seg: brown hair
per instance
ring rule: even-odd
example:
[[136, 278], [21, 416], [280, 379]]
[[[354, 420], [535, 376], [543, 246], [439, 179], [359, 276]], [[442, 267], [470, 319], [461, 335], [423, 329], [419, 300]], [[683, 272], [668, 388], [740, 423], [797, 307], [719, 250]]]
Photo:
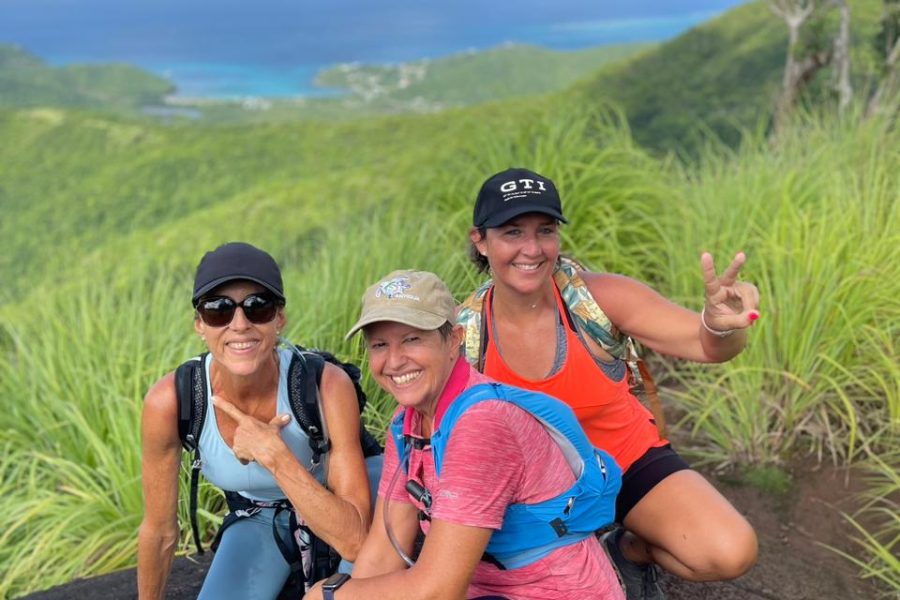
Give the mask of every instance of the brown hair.
[[[468, 250], [469, 259], [480, 273], [488, 273], [490, 268], [487, 257], [481, 254], [474, 243], [470, 238]], [[486, 227], [478, 227], [477, 231], [482, 241], [486, 235]]]
[[441, 335], [442, 340], [447, 341], [450, 337], [455, 326], [455, 324], [449, 321], [445, 321], [436, 331]]

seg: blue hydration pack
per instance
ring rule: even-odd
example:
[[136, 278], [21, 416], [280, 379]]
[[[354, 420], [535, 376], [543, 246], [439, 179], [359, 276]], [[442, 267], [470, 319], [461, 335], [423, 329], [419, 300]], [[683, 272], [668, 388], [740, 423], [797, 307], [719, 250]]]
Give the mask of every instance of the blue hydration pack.
[[[455, 424], [469, 407], [487, 400], [510, 402], [534, 416], [545, 428], [558, 445], [573, 471], [576, 481], [569, 489], [555, 497], [535, 504], [512, 504], [507, 507], [501, 528], [492, 534], [483, 558], [505, 569], [514, 569], [533, 563], [558, 548], [579, 542], [614, 521], [616, 497], [621, 486], [621, 469], [610, 455], [591, 444], [571, 409], [561, 401], [544, 394], [497, 383], [486, 383], [473, 386], [452, 401], [430, 441], [436, 472], [439, 479], [444, 454]], [[412, 440], [403, 435], [405, 410], [393, 420], [390, 430], [396, 445], [401, 465], [407, 469]]]

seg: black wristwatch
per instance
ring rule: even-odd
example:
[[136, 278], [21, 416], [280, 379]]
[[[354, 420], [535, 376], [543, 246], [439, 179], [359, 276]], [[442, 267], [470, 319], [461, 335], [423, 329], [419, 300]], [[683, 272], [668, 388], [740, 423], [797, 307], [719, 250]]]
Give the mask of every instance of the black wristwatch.
[[352, 577], [346, 573], [335, 573], [325, 580], [322, 588], [323, 592], [323, 600], [334, 600], [334, 592], [338, 590], [345, 582]]

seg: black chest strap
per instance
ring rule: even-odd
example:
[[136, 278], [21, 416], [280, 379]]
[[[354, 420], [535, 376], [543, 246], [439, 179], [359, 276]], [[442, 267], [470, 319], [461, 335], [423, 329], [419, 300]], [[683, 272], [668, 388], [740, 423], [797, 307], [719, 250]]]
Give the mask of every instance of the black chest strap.
[[[275, 542], [284, 559], [290, 567], [292, 575], [302, 570], [302, 565], [300, 548], [297, 542], [296, 533], [301, 526], [298, 522], [295, 510], [287, 499], [269, 502], [257, 501], [249, 499], [236, 492], [230, 491], [225, 491], [225, 496], [229, 512], [224, 518], [211, 547], [214, 552], [217, 550], [224, 532], [232, 525], [242, 519], [250, 517], [267, 508], [274, 509], [272, 520], [272, 531]], [[290, 544], [286, 544], [278, 533], [276, 521], [279, 514], [285, 510], [289, 511]]]

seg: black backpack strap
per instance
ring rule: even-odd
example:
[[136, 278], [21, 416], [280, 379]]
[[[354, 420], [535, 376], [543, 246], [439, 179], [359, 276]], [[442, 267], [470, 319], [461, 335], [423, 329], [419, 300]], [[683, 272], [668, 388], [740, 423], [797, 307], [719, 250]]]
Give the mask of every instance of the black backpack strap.
[[578, 334], [579, 330], [572, 314], [568, 306], [565, 302], [562, 302], [563, 308], [563, 314], [560, 318], [561, 321], [564, 316], [567, 325], [571, 331], [572, 331]]
[[[340, 555], [330, 546], [322, 540], [304, 523], [298, 521], [296, 512], [288, 499], [271, 502], [264, 502], [251, 500], [234, 491], [226, 491], [225, 495], [229, 510], [216, 536], [212, 549], [216, 550], [226, 529], [241, 519], [251, 517], [265, 508], [274, 508], [272, 519], [272, 531], [275, 543], [290, 569], [290, 575], [285, 587], [293, 586], [295, 580], [301, 584], [299, 588], [303, 587], [303, 583], [311, 584], [332, 575], [337, 569], [341, 560]], [[290, 542], [286, 544], [278, 533], [276, 522], [277, 516], [284, 511], [289, 511]], [[298, 534], [303, 531], [303, 547], [298, 542]]]
[[[334, 364], [346, 372], [354, 386], [361, 412], [365, 406], [366, 398], [359, 381], [361, 375], [359, 368], [351, 363], [343, 363], [330, 354], [322, 351], [306, 351], [301, 350], [293, 353], [288, 375], [288, 388], [289, 402], [295, 417], [303, 430], [307, 434], [313, 455], [313, 462], [318, 463], [322, 454], [330, 451], [330, 442], [325, 439], [319, 400], [319, 389], [326, 362]], [[360, 422], [360, 440], [364, 457], [376, 456], [383, 453], [383, 448]]]
[[178, 431], [181, 442], [186, 450], [192, 450], [196, 448], [205, 418], [207, 405], [206, 398], [207, 384], [205, 370], [206, 352], [181, 364], [175, 371], [175, 383], [178, 406]]
[[307, 528], [308, 533], [310, 540], [310, 558], [311, 562], [310, 573], [310, 581], [313, 582], [319, 581], [328, 577], [336, 572], [341, 561], [341, 557], [334, 548], [318, 537], [312, 530]]
[[190, 518], [194, 542], [199, 554], [204, 554], [204, 550], [201, 542], [197, 518], [198, 502], [198, 492], [200, 468], [201, 463], [199, 449], [195, 449], [192, 462], [191, 471], [189, 507]]
[[319, 464], [322, 455], [329, 450], [329, 442], [325, 440], [322, 425], [322, 420], [318, 403], [318, 381], [321, 377], [321, 372], [324, 367], [324, 360], [315, 353], [301, 350], [293, 353], [288, 373], [288, 392], [289, 402], [293, 415], [308, 438], [314, 464]]
[[183, 447], [192, 454], [189, 505], [189, 511], [194, 541], [200, 555], [204, 552], [200, 539], [199, 526], [197, 520], [199, 478], [201, 463], [199, 441], [207, 410], [206, 394], [207, 386], [205, 370], [206, 353], [180, 364], [175, 373], [175, 384], [178, 409], [178, 433]]
[[[346, 372], [352, 383], [356, 393], [361, 418], [367, 401], [367, 397], [361, 385], [361, 370], [356, 364], [342, 362], [333, 355], [324, 351], [317, 351], [313, 354], [323, 360], [321, 367], [317, 367], [315, 374], [317, 388], [321, 386], [321, 380], [325, 362], [331, 363], [339, 367]], [[366, 458], [383, 454], [383, 448], [371, 433], [365, 427], [361, 419], [360, 424], [360, 440], [363, 454]]]
[[479, 346], [477, 360], [475, 367], [478, 372], [482, 373], [484, 369], [484, 363], [490, 335], [490, 328], [487, 316], [488, 308], [487, 304], [493, 302], [492, 285], [485, 294], [481, 305], [481, 309], [477, 317], [480, 321], [479, 334]]
[[506, 567], [493, 555], [485, 551], [482, 556], [481, 561], [486, 562], [492, 564], [500, 570], [506, 570]]

